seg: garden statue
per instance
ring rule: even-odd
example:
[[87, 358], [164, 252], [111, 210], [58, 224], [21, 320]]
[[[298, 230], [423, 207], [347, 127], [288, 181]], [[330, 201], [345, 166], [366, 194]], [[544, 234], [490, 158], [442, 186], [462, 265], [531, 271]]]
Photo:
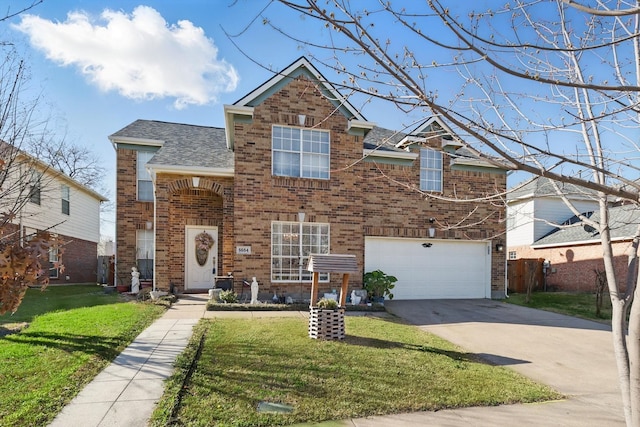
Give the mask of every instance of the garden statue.
[[351, 297], [351, 299], [352, 305], [356, 305], [360, 304], [361, 300], [361, 296], [359, 296], [357, 295], [355, 290], [352, 290]]
[[131, 273], [132, 278], [131, 281], [131, 292], [135, 294], [137, 294], [140, 290], [140, 279], [139, 281], [140, 274], [137, 268], [135, 266], [131, 268], [132, 272]]
[[250, 286], [251, 288], [251, 304], [258, 304], [258, 296], [259, 286], [256, 277], [252, 277], [252, 281]]

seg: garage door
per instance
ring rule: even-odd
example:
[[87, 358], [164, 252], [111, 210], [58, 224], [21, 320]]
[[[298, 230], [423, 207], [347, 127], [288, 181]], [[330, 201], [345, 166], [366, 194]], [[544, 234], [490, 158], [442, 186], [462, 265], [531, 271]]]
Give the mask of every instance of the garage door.
[[[394, 299], [445, 299], [468, 298], [490, 298], [490, 279], [491, 275], [490, 244], [486, 242], [476, 242], [447, 240], [365, 237], [365, 272], [379, 269], [388, 274], [396, 276], [398, 280], [393, 291]], [[425, 247], [428, 242], [431, 247]]]

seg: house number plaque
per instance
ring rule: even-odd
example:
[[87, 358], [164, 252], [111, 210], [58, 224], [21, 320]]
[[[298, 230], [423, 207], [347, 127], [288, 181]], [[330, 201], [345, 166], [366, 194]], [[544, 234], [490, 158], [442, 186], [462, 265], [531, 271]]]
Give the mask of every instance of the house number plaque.
[[236, 254], [243, 255], [250, 255], [251, 253], [251, 246], [237, 246], [236, 249]]

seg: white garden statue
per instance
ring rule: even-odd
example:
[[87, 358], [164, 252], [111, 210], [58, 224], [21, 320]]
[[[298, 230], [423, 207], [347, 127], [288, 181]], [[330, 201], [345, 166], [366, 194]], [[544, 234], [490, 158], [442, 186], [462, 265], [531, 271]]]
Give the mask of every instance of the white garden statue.
[[258, 304], [258, 298], [259, 286], [255, 276], [254, 278], [253, 276], [252, 281], [250, 286], [251, 290], [251, 304]]
[[137, 294], [140, 290], [140, 279], [139, 281], [140, 274], [137, 268], [135, 266], [131, 268], [132, 272], [131, 273], [132, 278], [131, 281], [131, 292], [135, 294]]

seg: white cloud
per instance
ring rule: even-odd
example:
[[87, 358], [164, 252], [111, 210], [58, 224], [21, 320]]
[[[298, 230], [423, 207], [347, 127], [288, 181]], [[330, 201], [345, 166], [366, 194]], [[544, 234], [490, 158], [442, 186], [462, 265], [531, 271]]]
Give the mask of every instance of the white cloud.
[[76, 66], [82, 74], [104, 91], [116, 90], [123, 96], [134, 99], [175, 98], [175, 107], [180, 109], [190, 104], [203, 105], [216, 101], [218, 94], [235, 90], [239, 77], [234, 67], [225, 61], [217, 58], [218, 50], [212, 39], [207, 38], [202, 28], [194, 26], [190, 21], [183, 20], [174, 25], [169, 25], [155, 9], [147, 6], [138, 6], [129, 14], [108, 10], [103, 11], [101, 15], [103, 25], [96, 23], [84, 12], [69, 12], [66, 22], [54, 22], [32, 15], [24, 15], [16, 28], [29, 36], [32, 45], [43, 52], [47, 58], [65, 66]]

